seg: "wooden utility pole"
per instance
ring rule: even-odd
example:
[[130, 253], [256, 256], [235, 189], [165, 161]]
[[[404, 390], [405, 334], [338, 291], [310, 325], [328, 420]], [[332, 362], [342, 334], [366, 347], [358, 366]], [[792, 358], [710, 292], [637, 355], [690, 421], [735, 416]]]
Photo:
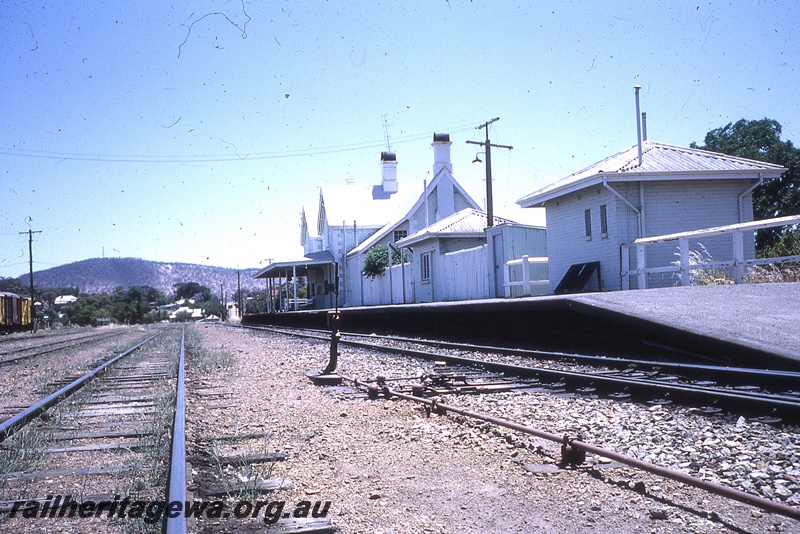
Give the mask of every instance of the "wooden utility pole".
[[35, 320], [35, 299], [34, 292], [33, 269], [33, 265], [32, 242], [34, 233], [41, 233], [41, 231], [34, 231], [30, 229], [26, 232], [19, 232], [20, 235], [28, 234], [29, 238], [29, 278], [30, 290], [31, 304], [32, 320]]
[[243, 318], [242, 298], [241, 285], [241, 271], [237, 269], [237, 281], [238, 297], [237, 302], [240, 319]]
[[485, 129], [485, 142], [467, 141], [465, 143], [479, 145], [485, 147], [486, 165], [486, 198], [487, 220], [487, 227], [492, 227], [494, 218], [493, 211], [492, 175], [491, 168], [491, 147], [502, 148], [512, 150], [512, 146], [492, 144], [489, 139], [489, 135], [488, 126], [499, 120], [499, 116], [476, 127], [476, 129]]

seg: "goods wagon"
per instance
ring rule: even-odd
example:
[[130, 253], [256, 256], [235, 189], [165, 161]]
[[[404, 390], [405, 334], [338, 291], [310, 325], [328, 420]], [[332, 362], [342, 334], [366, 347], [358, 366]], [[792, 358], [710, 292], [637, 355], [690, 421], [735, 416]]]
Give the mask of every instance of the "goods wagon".
[[4, 334], [16, 331], [29, 330], [32, 326], [32, 310], [31, 299], [7, 292], [0, 292], [0, 333]]

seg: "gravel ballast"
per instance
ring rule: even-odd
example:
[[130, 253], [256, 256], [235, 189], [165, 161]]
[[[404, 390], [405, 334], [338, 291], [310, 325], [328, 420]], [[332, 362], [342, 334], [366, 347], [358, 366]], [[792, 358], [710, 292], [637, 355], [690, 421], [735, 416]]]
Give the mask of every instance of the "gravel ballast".
[[[288, 511], [299, 501], [331, 501], [327, 517], [338, 532], [404, 533], [523, 532], [735, 532], [800, 531], [800, 522], [597, 458], [576, 469], [558, 469], [559, 445], [456, 416], [428, 416], [422, 406], [405, 401], [380, 399], [373, 402], [354, 397], [346, 388], [315, 387], [303, 373], [326, 366], [329, 345], [276, 334], [250, 332], [216, 325], [194, 325], [192, 331], [202, 349], [188, 352], [187, 440], [189, 461], [195, 463], [212, 448], [218, 457], [252, 454], [261, 450], [286, 454], [288, 460], [270, 465], [269, 477], [290, 480], [293, 486], [258, 498], [285, 501]], [[775, 427], [734, 417], [699, 417], [680, 407], [643, 405], [552, 394], [516, 392], [446, 398], [442, 402], [510, 419], [558, 434], [582, 435], [585, 441], [795, 506], [799, 505], [800, 443], [797, 427]], [[430, 363], [345, 347], [341, 348], [339, 372], [358, 378], [409, 376], [430, 369]], [[254, 474], [232, 465], [220, 465], [214, 470], [195, 468], [196, 498], [204, 500], [203, 491], [228, 479], [246, 480]], [[261, 520], [230, 518], [199, 519], [194, 527], [199, 532], [250, 532], [265, 526]], [[220, 363], [197, 360], [201, 351], [213, 352]]]

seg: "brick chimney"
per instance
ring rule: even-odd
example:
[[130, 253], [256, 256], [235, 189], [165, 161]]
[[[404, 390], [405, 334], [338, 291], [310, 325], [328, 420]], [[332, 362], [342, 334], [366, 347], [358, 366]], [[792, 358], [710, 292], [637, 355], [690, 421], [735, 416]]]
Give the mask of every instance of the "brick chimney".
[[386, 195], [390, 195], [398, 191], [397, 172], [397, 161], [395, 152], [385, 151], [381, 152], [382, 186], [383, 190]]
[[434, 133], [432, 146], [434, 150], [434, 156], [433, 177], [437, 176], [442, 169], [445, 168], [452, 174], [452, 164], [450, 158], [450, 147], [452, 143], [450, 141], [449, 134], [445, 133]]

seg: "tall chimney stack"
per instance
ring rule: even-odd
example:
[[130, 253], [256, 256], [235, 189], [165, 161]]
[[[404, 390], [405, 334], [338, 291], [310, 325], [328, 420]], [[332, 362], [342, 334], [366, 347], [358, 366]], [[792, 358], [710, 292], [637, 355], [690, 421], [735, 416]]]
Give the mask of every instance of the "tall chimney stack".
[[450, 146], [452, 145], [448, 133], [434, 133], [432, 146], [434, 150], [434, 156], [433, 177], [436, 177], [443, 168], [447, 168], [448, 172], [452, 173], [452, 165], [450, 157]]
[[390, 195], [398, 191], [397, 172], [397, 161], [395, 152], [385, 151], [381, 153], [381, 165], [382, 187], [385, 194]]

